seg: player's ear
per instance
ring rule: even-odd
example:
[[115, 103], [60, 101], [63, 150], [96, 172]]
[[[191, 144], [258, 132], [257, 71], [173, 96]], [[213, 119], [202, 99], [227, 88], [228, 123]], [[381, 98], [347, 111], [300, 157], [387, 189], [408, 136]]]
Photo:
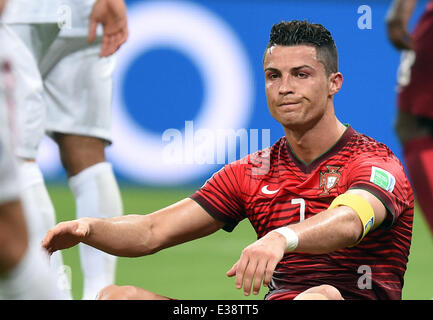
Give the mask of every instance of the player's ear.
[[336, 94], [341, 88], [343, 81], [343, 77], [341, 73], [339, 72], [335, 72], [330, 75], [328, 79], [329, 89], [329, 94], [332, 95]]

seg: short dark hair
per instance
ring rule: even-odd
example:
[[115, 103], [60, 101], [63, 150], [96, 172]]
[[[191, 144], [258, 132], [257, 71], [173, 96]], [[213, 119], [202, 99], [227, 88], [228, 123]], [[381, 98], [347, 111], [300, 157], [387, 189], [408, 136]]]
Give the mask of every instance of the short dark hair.
[[331, 34], [323, 25], [319, 24], [310, 23], [306, 21], [293, 20], [288, 22], [284, 21], [278, 24], [274, 24], [270, 33], [270, 38], [266, 48], [265, 55], [269, 48], [275, 45], [289, 46], [302, 45], [310, 45], [316, 47], [317, 59], [325, 66], [325, 71], [328, 76], [332, 73], [338, 72], [338, 55], [336, 46]]

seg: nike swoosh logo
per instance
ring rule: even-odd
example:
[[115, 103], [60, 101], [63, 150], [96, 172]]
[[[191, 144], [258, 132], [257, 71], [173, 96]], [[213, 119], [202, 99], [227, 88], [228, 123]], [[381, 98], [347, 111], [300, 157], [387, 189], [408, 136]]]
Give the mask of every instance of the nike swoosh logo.
[[276, 193], [281, 189], [279, 188], [276, 190], [268, 190], [269, 185], [264, 185], [266, 186], [262, 187], [261, 191], [265, 194], [271, 195]]

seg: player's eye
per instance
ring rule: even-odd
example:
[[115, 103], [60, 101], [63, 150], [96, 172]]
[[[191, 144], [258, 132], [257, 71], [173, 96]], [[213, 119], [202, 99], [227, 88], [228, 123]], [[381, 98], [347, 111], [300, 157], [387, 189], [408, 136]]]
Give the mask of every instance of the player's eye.
[[277, 79], [279, 75], [277, 73], [273, 72], [274, 73], [270, 73], [267, 75], [268, 79], [272, 80]]
[[281, 74], [278, 70], [268, 69], [269, 70], [265, 70], [265, 78], [268, 80], [275, 80], [279, 78], [280, 78]]
[[301, 79], [304, 79], [308, 78], [309, 75], [306, 73], [302, 72], [298, 72], [296, 76]]

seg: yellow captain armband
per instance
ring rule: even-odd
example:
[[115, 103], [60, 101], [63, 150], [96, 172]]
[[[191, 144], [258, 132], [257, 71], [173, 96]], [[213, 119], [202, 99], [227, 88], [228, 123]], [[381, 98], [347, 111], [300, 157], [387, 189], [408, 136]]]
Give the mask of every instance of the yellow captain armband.
[[374, 211], [372, 207], [368, 201], [363, 197], [358, 195], [352, 194], [341, 194], [334, 199], [330, 205], [328, 209], [332, 209], [339, 206], [347, 206], [353, 209], [357, 213], [361, 220], [363, 227], [363, 233], [359, 240], [352, 246], [354, 246], [358, 244], [372, 228], [375, 220]]

